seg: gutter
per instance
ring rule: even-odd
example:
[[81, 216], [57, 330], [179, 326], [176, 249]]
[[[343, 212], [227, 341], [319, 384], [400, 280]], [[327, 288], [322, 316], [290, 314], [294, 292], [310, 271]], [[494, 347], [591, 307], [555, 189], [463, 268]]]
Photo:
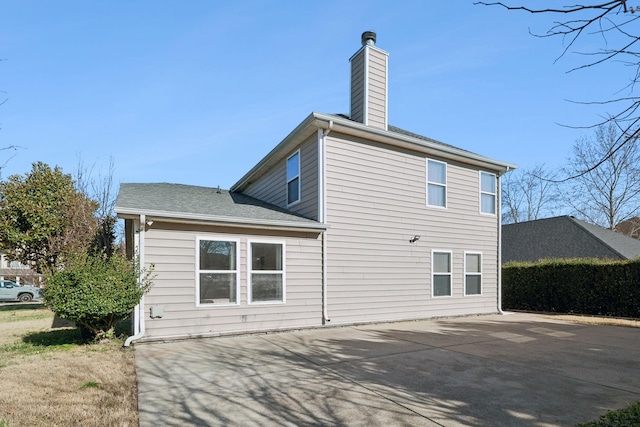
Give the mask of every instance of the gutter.
[[[139, 304], [134, 309], [134, 335], [127, 338], [124, 344], [125, 347], [129, 347], [134, 340], [138, 340], [144, 336], [145, 330], [145, 324], [144, 317], [145, 313], [144, 302], [144, 294], [140, 300]], [[146, 216], [142, 213], [139, 218], [138, 229], [138, 250], [139, 264], [141, 268], [140, 276], [140, 280], [142, 280], [144, 263], [144, 244], [146, 224]]]
[[141, 214], [139, 209], [135, 208], [118, 208], [115, 210], [120, 218], [130, 217], [147, 216], [148, 219], [175, 223], [212, 225], [235, 226], [243, 228], [263, 229], [267, 229], [291, 231], [322, 231], [327, 228], [325, 224], [319, 223], [312, 221], [302, 221], [298, 222], [279, 220], [265, 220], [249, 218], [242, 218], [213, 215], [199, 214], [153, 210], [145, 210], [146, 214]]

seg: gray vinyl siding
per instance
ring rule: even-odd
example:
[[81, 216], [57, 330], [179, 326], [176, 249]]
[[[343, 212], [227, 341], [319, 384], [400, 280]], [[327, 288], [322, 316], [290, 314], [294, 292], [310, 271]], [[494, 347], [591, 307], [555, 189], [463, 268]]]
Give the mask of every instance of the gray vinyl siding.
[[[497, 312], [497, 217], [479, 214], [478, 170], [461, 164], [447, 163], [447, 209], [438, 209], [426, 207], [426, 161], [424, 155], [349, 139], [339, 139], [340, 135], [333, 133], [327, 139], [327, 220], [330, 227], [327, 232], [328, 264], [328, 313], [332, 324], [423, 318], [441, 316]], [[435, 250], [452, 251], [452, 296], [433, 298], [431, 288], [431, 252]], [[481, 252], [483, 269], [482, 296], [464, 296], [464, 251]], [[417, 243], [408, 243], [414, 235], [422, 236]]]
[[367, 107], [368, 117], [367, 124], [374, 127], [386, 129], [387, 103], [387, 55], [375, 49], [370, 49], [369, 56], [370, 54], [369, 62], [368, 103]]
[[[286, 209], [311, 219], [317, 220], [318, 214], [318, 152], [317, 137], [314, 133], [297, 148], [292, 150], [275, 166], [259, 177], [257, 181], [249, 185], [242, 193]], [[300, 202], [287, 206], [287, 190], [286, 163], [288, 157], [300, 149], [300, 178], [301, 192]]]
[[351, 119], [358, 122], [363, 123], [365, 122], [364, 113], [365, 81], [364, 56], [364, 49], [363, 49], [353, 57], [351, 61]]
[[[239, 229], [177, 226], [156, 221], [145, 234], [145, 266], [155, 265], [153, 286], [145, 298], [146, 315], [145, 322], [146, 331], [143, 339], [157, 339], [214, 335], [231, 333], [316, 326], [322, 324], [322, 285], [321, 240], [316, 233], [271, 232], [267, 231], [249, 234]], [[217, 239], [238, 239], [240, 244], [240, 299], [238, 306], [196, 306], [196, 242], [198, 237]], [[286, 303], [264, 304], [247, 304], [247, 242], [256, 240], [280, 242], [285, 244]], [[163, 307], [164, 314], [162, 318], [150, 319], [149, 314], [151, 305]]]

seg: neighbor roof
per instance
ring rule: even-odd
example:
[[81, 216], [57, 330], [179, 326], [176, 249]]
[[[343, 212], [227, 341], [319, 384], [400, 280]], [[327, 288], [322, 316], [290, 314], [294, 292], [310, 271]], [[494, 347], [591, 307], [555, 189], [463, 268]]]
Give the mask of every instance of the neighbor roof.
[[116, 213], [124, 217], [144, 214], [150, 219], [201, 221], [240, 226], [250, 226], [322, 230], [326, 228], [322, 223], [299, 216], [287, 210], [243, 194], [215, 188], [178, 184], [161, 183], [127, 183], [121, 184], [115, 207]]
[[512, 224], [502, 225], [502, 261], [529, 261], [533, 262], [547, 258], [594, 258], [620, 260], [640, 258], [640, 241], [604, 228], [577, 219], [571, 216], [561, 216]]

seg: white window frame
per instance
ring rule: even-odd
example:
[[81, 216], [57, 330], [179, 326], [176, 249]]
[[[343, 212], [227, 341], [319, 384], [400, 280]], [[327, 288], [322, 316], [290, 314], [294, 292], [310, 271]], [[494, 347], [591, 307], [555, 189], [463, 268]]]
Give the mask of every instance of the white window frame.
[[[287, 207], [300, 203], [301, 199], [301, 155], [299, 149], [287, 158], [285, 166], [286, 172], [286, 203]], [[289, 184], [296, 179], [298, 180], [298, 192], [296, 200], [289, 202]], [[297, 166], [298, 174], [294, 176], [289, 177], [289, 161], [297, 156]]]
[[[443, 209], [447, 209], [448, 194], [447, 187], [448, 178], [447, 180], [448, 170], [448, 163], [441, 161], [427, 158], [425, 163], [426, 177], [426, 206], [432, 208]], [[429, 162], [439, 163], [444, 165], [445, 174], [444, 179], [444, 183], [436, 182], [429, 181]], [[429, 203], [429, 185], [439, 186], [444, 188], [444, 205], [435, 205]]]
[[[286, 242], [278, 240], [247, 240], [247, 300], [249, 305], [263, 305], [286, 304]], [[259, 274], [282, 274], [282, 301], [252, 301], [253, 279], [253, 274], [254, 270], [252, 269], [253, 262], [252, 244], [254, 243], [281, 245], [282, 249], [281, 257], [282, 255], [282, 270], [255, 270]]]
[[[432, 298], [445, 298], [453, 296], [453, 252], [450, 250], [433, 249], [431, 252], [431, 294]], [[436, 275], [440, 276], [447, 275], [449, 276], [450, 292], [448, 295], [435, 295], [435, 277]], [[449, 255], [449, 268], [451, 270], [447, 273], [439, 272], [434, 271], [435, 264], [434, 260], [434, 256], [436, 253], [439, 254], [445, 254], [445, 253]]]
[[[483, 171], [479, 171], [479, 212], [484, 215], [496, 216], [497, 211], [497, 178], [496, 174], [489, 172]], [[484, 191], [482, 188], [482, 179], [483, 175], [490, 175], [493, 179], [494, 187], [493, 192]], [[483, 195], [489, 195], [493, 196], [493, 212], [487, 212], [483, 210], [482, 199]]]
[[[464, 296], [482, 296], [483, 292], [483, 253], [476, 251], [464, 251]], [[467, 293], [467, 276], [480, 276], [480, 292], [472, 294]], [[479, 255], [480, 259], [479, 260], [479, 264], [480, 272], [467, 272], [467, 255]]]
[[[232, 238], [219, 236], [197, 236], [196, 241], [195, 250], [196, 254], [195, 265], [195, 280], [196, 284], [195, 289], [195, 303], [196, 307], [205, 307], [209, 308], [214, 307], [221, 307], [240, 306], [240, 240], [236, 238]], [[200, 273], [223, 274], [230, 274], [235, 272], [236, 282], [236, 303], [201, 303], [200, 298]], [[235, 242], [235, 252], [236, 261], [235, 270], [200, 270], [200, 241]]]

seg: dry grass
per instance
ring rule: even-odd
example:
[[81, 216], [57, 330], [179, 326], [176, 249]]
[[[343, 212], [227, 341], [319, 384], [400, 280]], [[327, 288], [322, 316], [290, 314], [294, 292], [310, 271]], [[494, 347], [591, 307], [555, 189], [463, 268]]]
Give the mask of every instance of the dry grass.
[[66, 324], [54, 328], [54, 314], [45, 308], [35, 305], [0, 306], [0, 400], [0, 426], [7, 427], [34, 426], [138, 426], [136, 381], [133, 351], [122, 350], [121, 342], [85, 345], [79, 344], [79, 332]]

